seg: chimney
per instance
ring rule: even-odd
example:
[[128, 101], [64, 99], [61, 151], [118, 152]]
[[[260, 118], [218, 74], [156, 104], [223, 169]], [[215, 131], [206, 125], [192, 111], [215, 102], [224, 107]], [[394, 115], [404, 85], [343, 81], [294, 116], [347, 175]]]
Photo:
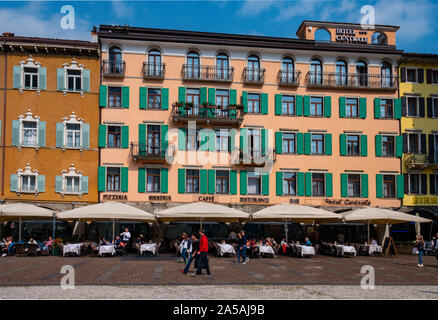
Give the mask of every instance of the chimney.
[[8, 32], [3, 32], [2, 36], [5, 37], [14, 37], [14, 33]]
[[98, 42], [97, 30], [96, 26], [93, 26], [93, 28], [91, 32], [91, 42], [96, 43]]

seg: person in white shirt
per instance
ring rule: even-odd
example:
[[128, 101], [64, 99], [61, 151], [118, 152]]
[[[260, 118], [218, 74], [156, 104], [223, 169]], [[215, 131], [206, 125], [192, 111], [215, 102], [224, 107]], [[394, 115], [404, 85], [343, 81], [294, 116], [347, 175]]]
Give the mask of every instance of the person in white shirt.
[[122, 241], [126, 243], [128, 243], [131, 237], [131, 235], [128, 228], [126, 227], [124, 232], [123, 232], [119, 235], [122, 236]]

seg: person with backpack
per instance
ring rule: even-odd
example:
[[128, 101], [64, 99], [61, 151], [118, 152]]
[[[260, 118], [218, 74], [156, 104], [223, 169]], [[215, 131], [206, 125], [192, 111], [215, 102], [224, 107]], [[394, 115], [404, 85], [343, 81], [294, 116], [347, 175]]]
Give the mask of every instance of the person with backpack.
[[418, 234], [416, 240], [416, 247], [417, 245], [419, 263], [416, 265], [419, 267], [424, 267], [423, 262], [423, 257], [425, 249], [425, 244], [424, 239], [421, 234]]

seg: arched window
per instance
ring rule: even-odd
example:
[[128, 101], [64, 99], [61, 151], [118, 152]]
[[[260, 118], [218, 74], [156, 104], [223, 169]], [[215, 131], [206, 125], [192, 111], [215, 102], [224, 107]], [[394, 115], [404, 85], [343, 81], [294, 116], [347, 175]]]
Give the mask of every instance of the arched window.
[[284, 57], [282, 61], [281, 70], [282, 81], [288, 83], [292, 83], [295, 81], [294, 68], [294, 62], [292, 58], [288, 57]]
[[377, 44], [386, 45], [387, 43], [387, 37], [384, 33], [376, 32], [372, 34], [372, 36], [371, 40], [372, 44]]
[[322, 69], [322, 63], [319, 59], [313, 58], [310, 65], [310, 80], [311, 84], [322, 84], [322, 76], [323, 78]]
[[192, 78], [199, 78], [200, 76], [200, 61], [199, 54], [195, 51], [190, 51], [187, 56], [187, 77]]
[[363, 60], [359, 60], [356, 64], [356, 68], [357, 84], [360, 86], [367, 86], [368, 84], [367, 64]]
[[114, 74], [122, 73], [123, 71], [122, 50], [118, 47], [114, 46], [110, 48], [109, 53], [109, 64], [108, 68], [110, 73], [116, 73]]
[[150, 75], [157, 76], [161, 75], [161, 69], [162, 71], [161, 64], [161, 53], [159, 50], [155, 49], [151, 49], [148, 54], [148, 74]]
[[336, 80], [336, 85], [347, 85], [347, 75], [348, 77], [347, 63], [343, 60], [338, 60], [336, 63], [336, 72], [335, 76]]
[[216, 75], [218, 79], [224, 80], [229, 79], [230, 76], [229, 71], [229, 58], [227, 54], [223, 53], [219, 53], [216, 57]]
[[261, 77], [260, 70], [260, 60], [258, 56], [254, 54], [248, 57], [247, 66], [247, 71], [248, 69], [247, 76], [247, 80], [254, 81], [260, 81]]
[[387, 62], [383, 62], [382, 66], [381, 67], [381, 83], [382, 87], [391, 87], [392, 79], [392, 68], [391, 64]]
[[331, 36], [329, 32], [325, 29], [319, 29], [315, 31], [314, 36], [314, 40], [317, 41], [321, 41], [330, 42], [331, 40]]

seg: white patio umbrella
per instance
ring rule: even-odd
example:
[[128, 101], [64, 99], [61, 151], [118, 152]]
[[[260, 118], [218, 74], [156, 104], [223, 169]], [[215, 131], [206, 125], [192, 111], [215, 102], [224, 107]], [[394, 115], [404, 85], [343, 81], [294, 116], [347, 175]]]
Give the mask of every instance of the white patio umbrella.
[[22, 235], [22, 219], [29, 220], [43, 220], [54, 219], [55, 215], [53, 210], [48, 209], [44, 208], [28, 203], [11, 203], [9, 204], [5, 204], [0, 206], [1, 221], [13, 221], [18, 219], [19, 223], [19, 241], [21, 241]]
[[102, 203], [86, 206], [62, 212], [57, 214], [57, 218], [61, 220], [97, 221], [106, 221], [111, 220], [113, 223], [113, 240], [115, 235], [115, 221], [133, 221], [154, 222], [156, 221], [154, 215], [148, 212], [126, 204], [118, 202], [106, 202]]

